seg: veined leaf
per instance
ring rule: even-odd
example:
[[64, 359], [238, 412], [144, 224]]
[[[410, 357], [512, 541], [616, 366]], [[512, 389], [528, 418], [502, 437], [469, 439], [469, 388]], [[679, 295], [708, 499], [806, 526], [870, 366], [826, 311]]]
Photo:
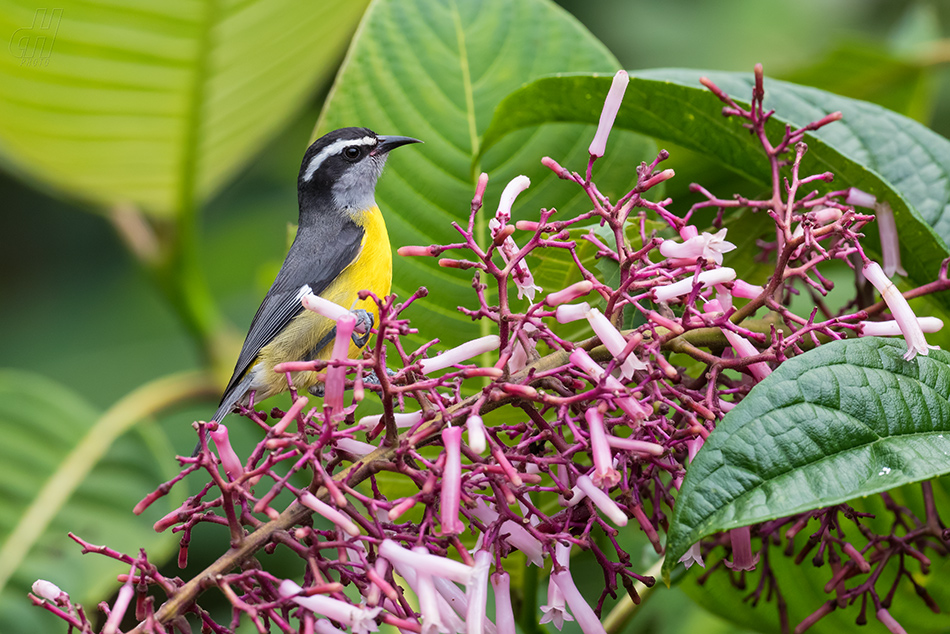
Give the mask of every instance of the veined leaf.
[[[185, 492], [174, 490], [168, 499], [159, 501], [140, 518], [131, 514], [132, 507], [158, 484], [177, 474], [169, 439], [155, 426], [141, 425], [130, 431], [139, 408], [156, 396], [139, 390], [101, 416], [78, 396], [53, 381], [25, 372], [6, 369], [0, 372], [0, 433], [5, 440], [0, 446], [0, 632], [49, 631], [52, 616], [32, 606], [25, 595], [38, 577], [56, 583], [74, 599], [90, 608], [117, 587], [116, 575], [129, 567], [101, 555], [82, 555], [80, 547], [66, 536], [70, 531], [95, 544], [106, 544], [124, 553], [145, 548], [153, 562], [160, 562], [172, 552], [177, 537], [170, 533], [156, 534], [150, 525], [181, 502]], [[175, 381], [191, 392], [206, 382], [191, 374], [154, 383], [160, 394]]]
[[[767, 78], [765, 107], [777, 110], [768, 129], [773, 139], [779, 136], [786, 123], [799, 127], [839, 110], [845, 118], [806, 137], [809, 148], [802, 169], [804, 173], [830, 171], [835, 174], [834, 189], [857, 187], [891, 203], [897, 219], [901, 249], [910, 280], [919, 285], [935, 279], [942, 260], [950, 255], [945, 241], [950, 235], [950, 141], [914, 121], [878, 106], [814, 89]], [[697, 83], [704, 74], [735, 99], [744, 103], [751, 96], [752, 74], [673, 69], [639, 72], [631, 79], [614, 127], [633, 130], [700, 152], [755, 182], [770, 183], [769, 167], [761, 147], [736, 118], [723, 118], [721, 102]], [[498, 108], [492, 127], [486, 133], [483, 147], [488, 148], [516, 130], [544, 122], [588, 120], [598, 114], [611, 81], [610, 77], [578, 76], [542, 78], [511, 94]], [[868, 242], [873, 248], [877, 231], [868, 231]], [[950, 307], [950, 297], [943, 293], [938, 301]], [[714, 192], [727, 198], [735, 192]]]
[[745, 399], [723, 418], [689, 467], [678, 497], [668, 537], [665, 576], [694, 542], [713, 533], [852, 500], [950, 472], [950, 353], [938, 350], [905, 362], [906, 344], [901, 340], [868, 337], [829, 343], [787, 361], [751, 390]]
[[[502, 188], [514, 176], [525, 173], [533, 183], [514, 204], [515, 217], [536, 219], [540, 207], [556, 207], [560, 214], [575, 214], [591, 208], [580, 188], [560, 180], [539, 162], [545, 154], [581, 170], [587, 163], [587, 148], [598, 120], [596, 116], [576, 124], [544, 125], [521, 131], [484, 154], [482, 137], [499, 102], [525, 82], [549, 73], [579, 70], [613, 72], [619, 63], [579, 22], [548, 0], [464, 2], [459, 0], [376, 0], [370, 5], [316, 128], [315, 136], [344, 125], [365, 125], [380, 133], [410, 135], [426, 143], [394, 152], [377, 188], [377, 199], [386, 217], [393, 246], [456, 242], [460, 238], [450, 222], [467, 225], [475, 181], [482, 170], [492, 177], [477, 227], [483, 243]], [[455, 311], [458, 305], [474, 306], [470, 272], [439, 268], [433, 258], [396, 258], [393, 290], [404, 298], [423, 285], [431, 291], [430, 297], [416, 304], [411, 315], [414, 326], [450, 346], [480, 334], [481, 327]], [[630, 134], [616, 140], [619, 160], [598, 179], [601, 190], [615, 196], [623, 193], [636, 181], [635, 166], [656, 151], [652, 143]], [[451, 251], [445, 257], [465, 257]]]
[[0, 0], [0, 39], [14, 54], [0, 56], [0, 149], [14, 165], [28, 175], [101, 205], [131, 202], [156, 215], [171, 215], [209, 196], [222, 186], [305, 101], [316, 84], [329, 78], [365, 5], [365, 0], [338, 0], [302, 5], [290, 0], [254, 0], [246, 2], [144, 0], [136, 3], [92, 3], [76, 0], [56, 2], [53, 9], [36, 9], [36, 5]]

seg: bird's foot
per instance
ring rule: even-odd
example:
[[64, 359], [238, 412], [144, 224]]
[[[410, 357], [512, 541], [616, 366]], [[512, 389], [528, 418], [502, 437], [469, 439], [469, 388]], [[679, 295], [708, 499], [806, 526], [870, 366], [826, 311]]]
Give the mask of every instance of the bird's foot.
[[317, 383], [308, 388], [309, 393], [317, 397], [324, 397], [325, 393], [325, 387], [324, 383]]
[[362, 334], [354, 332], [351, 337], [352, 341], [357, 347], [362, 348], [368, 341], [371, 335], [371, 330], [375, 321], [373, 314], [363, 309], [358, 309], [351, 312], [357, 317], [357, 324], [364, 326], [364, 331]]
[[[373, 385], [379, 385], [380, 382], [378, 377], [374, 371], [369, 371], [364, 374], [363, 379], [364, 383], [367, 383]], [[390, 377], [395, 376], [396, 372], [390, 368], [386, 368], [387, 375]]]

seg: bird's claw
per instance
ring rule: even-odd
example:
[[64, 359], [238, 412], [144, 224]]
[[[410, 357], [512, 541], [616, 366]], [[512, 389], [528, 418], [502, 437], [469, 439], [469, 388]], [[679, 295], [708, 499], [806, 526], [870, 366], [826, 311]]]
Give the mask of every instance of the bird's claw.
[[371, 335], [371, 330], [375, 321], [373, 314], [363, 309], [358, 309], [351, 312], [357, 317], [357, 324], [363, 325], [364, 332], [362, 334], [355, 332], [351, 335], [352, 342], [361, 349], [367, 343]]
[[[367, 371], [363, 376], [363, 382], [368, 384], [375, 385], [379, 385], [380, 382], [378, 377], [374, 371]], [[395, 376], [396, 372], [390, 368], [386, 368], [387, 375], [390, 377]]]

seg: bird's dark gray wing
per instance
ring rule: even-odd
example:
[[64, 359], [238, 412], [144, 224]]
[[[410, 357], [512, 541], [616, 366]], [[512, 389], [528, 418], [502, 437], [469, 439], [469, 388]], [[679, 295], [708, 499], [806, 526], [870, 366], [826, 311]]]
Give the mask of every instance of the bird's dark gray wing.
[[[275, 280], [253, 319], [231, 378], [222, 398], [222, 407], [229, 399], [233, 405], [244, 394], [236, 395], [231, 392], [242, 384], [242, 379], [257, 357], [260, 350], [274, 339], [303, 309], [300, 299], [300, 290], [306, 284], [314, 294], [320, 295], [338, 275], [355, 260], [360, 251], [364, 230], [349, 219], [332, 217], [317, 226], [301, 227]], [[245, 381], [242, 392], [249, 388]]]

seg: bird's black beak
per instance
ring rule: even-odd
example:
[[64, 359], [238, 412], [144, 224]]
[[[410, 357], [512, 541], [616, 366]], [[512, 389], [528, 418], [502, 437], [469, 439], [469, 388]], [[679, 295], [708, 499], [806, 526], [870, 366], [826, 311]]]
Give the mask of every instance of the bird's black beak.
[[384, 154], [398, 147], [413, 143], [422, 143], [422, 141], [414, 138], [402, 136], [391, 136], [377, 135], [379, 142], [373, 154]]

